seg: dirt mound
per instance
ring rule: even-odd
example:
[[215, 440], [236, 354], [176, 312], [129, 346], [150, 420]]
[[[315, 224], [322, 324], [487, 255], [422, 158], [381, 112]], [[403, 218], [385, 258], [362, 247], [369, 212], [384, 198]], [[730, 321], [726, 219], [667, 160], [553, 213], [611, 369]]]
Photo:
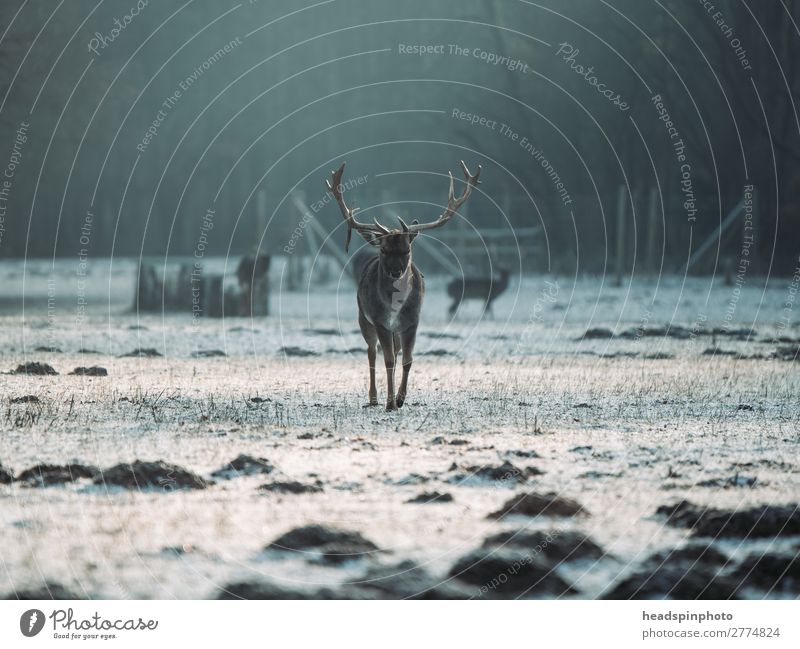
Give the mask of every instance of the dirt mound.
[[653, 554], [649, 560], [650, 563], [656, 565], [663, 563], [682, 562], [691, 564], [696, 562], [709, 566], [724, 567], [730, 563], [729, 557], [725, 554], [711, 545], [699, 543], [692, 543], [679, 548], [664, 551]]
[[43, 363], [31, 361], [24, 364], [20, 364], [12, 373], [14, 374], [35, 375], [57, 375], [58, 373], [53, 367], [46, 363]]
[[510, 514], [515, 514], [533, 517], [538, 516], [569, 517], [588, 514], [584, 508], [577, 502], [571, 499], [561, 497], [554, 493], [540, 494], [533, 492], [529, 492], [516, 495], [505, 503], [500, 510], [490, 513], [487, 518], [501, 519]]
[[561, 531], [557, 530], [547, 531], [513, 530], [499, 533], [486, 538], [483, 543], [483, 547], [503, 547], [524, 550], [533, 555], [541, 555], [551, 561], [557, 563], [568, 561], [584, 559], [598, 559], [606, 556], [605, 551], [586, 535], [573, 531]]
[[468, 588], [460, 588], [456, 585], [454, 580], [444, 580], [434, 578], [422, 567], [412, 561], [407, 560], [395, 565], [372, 567], [352, 585], [359, 590], [379, 599], [415, 599], [428, 600], [467, 599], [471, 594]]
[[578, 340], [609, 339], [614, 338], [614, 333], [610, 329], [606, 328], [597, 327], [588, 329]]
[[138, 348], [130, 352], [122, 355], [121, 357], [160, 357], [163, 355], [154, 348]]
[[9, 484], [14, 481], [14, 477], [10, 470], [5, 468], [1, 463], [0, 465], [0, 484]]
[[528, 459], [541, 458], [540, 454], [533, 450], [506, 450], [506, 455], [519, 458]]
[[69, 375], [85, 376], [96, 377], [107, 376], [108, 374], [107, 369], [99, 366], [94, 366], [86, 367], [80, 366], [82, 367], [76, 367]]
[[453, 352], [440, 348], [432, 349], [423, 351], [416, 354], [422, 356], [432, 356], [436, 357], [453, 356], [457, 355]]
[[65, 484], [81, 479], [94, 479], [101, 473], [97, 467], [80, 464], [57, 465], [49, 464], [39, 464], [24, 471], [17, 476], [16, 481], [20, 482], [29, 487], [42, 487]]
[[790, 361], [796, 361], [800, 360], [800, 346], [790, 346], [786, 347], [780, 347], [776, 349], [775, 353], [775, 357], [781, 360]]
[[455, 483], [460, 483], [472, 480], [476, 480], [509, 483], [523, 483], [530, 477], [542, 475], [542, 471], [534, 467], [530, 467], [520, 468], [508, 461], [502, 463], [494, 466], [488, 465], [477, 466], [477, 465], [465, 467], [463, 472], [448, 478], [448, 482]]
[[322, 487], [316, 484], [304, 484], [297, 481], [281, 481], [264, 484], [258, 487], [258, 491], [286, 494], [295, 494], [320, 493], [323, 491]]
[[212, 483], [193, 473], [179, 466], [160, 461], [147, 462], [137, 460], [131, 464], [122, 463], [101, 472], [94, 480], [95, 484], [117, 486], [129, 489], [158, 489], [169, 491], [180, 489], [204, 489]]
[[337, 336], [341, 333], [338, 329], [332, 328], [303, 328], [303, 333], [307, 335], [324, 336]]
[[726, 478], [716, 478], [699, 481], [694, 485], [698, 487], [727, 489], [732, 488], [754, 488], [757, 484], [764, 485], [768, 483], [759, 483], [758, 478], [753, 476], [748, 476], [737, 473]]
[[656, 513], [667, 517], [667, 522], [674, 526], [691, 529], [695, 536], [746, 538], [750, 537], [761, 538], [800, 534], [800, 510], [797, 505], [764, 505], [742, 510], [727, 510], [698, 506], [685, 500], [673, 505], [660, 506]]
[[459, 559], [448, 572], [451, 576], [476, 588], [472, 596], [479, 597], [512, 597], [545, 595], [550, 596], [559, 596], [576, 592], [552, 568], [543, 558], [524, 551], [510, 549], [480, 548]]
[[46, 583], [38, 587], [29, 588], [18, 591], [10, 591], [1, 599], [10, 600], [79, 600], [84, 598], [57, 583], [46, 582]]
[[216, 478], [223, 479], [231, 479], [236, 477], [271, 473], [275, 467], [266, 459], [244, 454], [240, 454], [228, 464], [213, 472], [211, 475]]
[[217, 600], [306, 600], [321, 599], [315, 593], [291, 589], [287, 589], [265, 581], [256, 582], [235, 582], [222, 587], [218, 596]]
[[692, 334], [691, 330], [678, 325], [664, 325], [666, 326], [639, 327], [628, 329], [619, 334], [619, 338], [630, 339], [636, 339], [646, 337], [666, 337], [685, 340], [691, 338]]
[[776, 593], [791, 594], [796, 595], [800, 594], [800, 557], [796, 554], [770, 553], [766, 554], [751, 554], [744, 559], [734, 573], [734, 576], [741, 580], [743, 586], [752, 586]]
[[317, 352], [303, 348], [295, 346], [284, 346], [279, 349], [279, 353], [291, 357], [307, 357], [316, 356], [320, 355]]
[[692, 561], [672, 561], [662, 564], [659, 555], [648, 560], [647, 567], [620, 581], [603, 595], [603, 599], [712, 599], [738, 599], [739, 580], [720, 574], [719, 567]]
[[374, 553], [380, 552], [378, 546], [362, 536], [359, 532], [339, 529], [321, 525], [313, 524], [293, 529], [277, 538], [264, 549], [270, 551], [297, 552], [305, 552], [310, 553], [309, 558], [320, 562], [337, 564], [346, 561], [368, 557]]
[[12, 398], [10, 402], [13, 404], [36, 403], [40, 403], [40, 399], [35, 395], [23, 395], [23, 396]]
[[448, 339], [455, 340], [464, 338], [461, 335], [452, 333], [438, 332], [422, 332], [422, 335], [430, 338], [437, 339]]
[[452, 495], [448, 493], [442, 493], [433, 491], [431, 492], [424, 492], [406, 501], [406, 503], [413, 504], [439, 504], [453, 502], [454, 499]]
[[194, 358], [207, 358], [222, 357], [226, 357], [227, 355], [224, 351], [217, 349], [213, 349], [209, 350], [196, 350], [190, 355]]

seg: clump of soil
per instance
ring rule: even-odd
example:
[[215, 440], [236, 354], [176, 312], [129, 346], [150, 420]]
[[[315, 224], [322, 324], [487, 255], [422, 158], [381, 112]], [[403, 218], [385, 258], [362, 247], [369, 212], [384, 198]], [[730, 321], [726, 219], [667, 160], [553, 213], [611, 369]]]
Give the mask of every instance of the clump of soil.
[[439, 504], [453, 502], [454, 499], [452, 495], [448, 493], [442, 493], [435, 491], [430, 492], [424, 492], [406, 501], [406, 503], [413, 504]]
[[682, 326], [670, 324], [665, 326], [639, 327], [628, 329], [619, 334], [619, 338], [636, 339], [644, 337], [668, 337], [678, 339], [689, 339], [692, 335], [692, 331]]
[[81, 479], [94, 479], [101, 473], [97, 467], [80, 464], [57, 465], [49, 464], [39, 464], [24, 471], [17, 476], [16, 481], [20, 482], [29, 487], [44, 487], [69, 483]]
[[717, 566], [709, 565], [691, 560], [677, 561], [671, 560], [667, 563], [662, 563], [660, 555], [656, 555], [646, 562], [646, 567], [619, 582], [603, 595], [603, 599], [721, 599], [738, 599], [739, 581], [721, 573]]
[[5, 468], [1, 463], [0, 465], [0, 484], [9, 484], [14, 481], [14, 477], [10, 470]]
[[678, 562], [682, 562], [692, 564], [696, 562], [708, 566], [725, 567], [730, 561], [728, 556], [710, 544], [692, 543], [682, 547], [656, 553], [649, 558], [649, 563], [656, 565], [663, 563]]
[[744, 586], [752, 586], [771, 591], [797, 595], [800, 591], [800, 558], [797, 554], [781, 553], [769, 553], [765, 554], [752, 554], [746, 557], [734, 572], [734, 576], [741, 580]]
[[521, 483], [526, 481], [530, 477], [542, 475], [542, 471], [534, 467], [519, 468], [507, 460], [501, 464], [494, 466], [486, 465], [465, 467], [464, 472], [448, 478], [448, 482], [460, 483], [471, 479], [475, 479], [498, 482], [515, 483]]
[[592, 479], [615, 478], [619, 478], [623, 476], [625, 472], [611, 472], [595, 471], [591, 471], [585, 472], [577, 476], [578, 479]]
[[161, 357], [162, 355], [159, 351], [154, 348], [138, 348], [130, 352], [122, 355], [122, 357]]
[[341, 334], [337, 329], [331, 328], [303, 328], [303, 333], [307, 335], [328, 336], [336, 336]]
[[129, 489], [160, 489], [166, 491], [181, 489], [203, 489], [213, 483], [179, 466], [160, 461], [147, 462], [136, 460], [132, 464], [122, 463], [101, 472], [94, 480], [94, 484], [117, 486]]
[[244, 454], [240, 454], [228, 464], [213, 472], [212, 477], [223, 479], [231, 479], [236, 477], [271, 473], [275, 467], [266, 459]]
[[797, 505], [763, 505], [743, 510], [727, 510], [698, 506], [688, 501], [684, 500], [674, 505], [659, 506], [656, 513], [667, 517], [667, 522], [674, 526], [691, 529], [695, 536], [746, 538], [751, 537], [762, 538], [800, 534], [800, 510]]
[[532, 450], [510, 450], [505, 453], [508, 455], [514, 457], [526, 459], [540, 458], [541, 457], [536, 451]]
[[790, 346], [788, 347], [780, 347], [776, 349], [775, 353], [775, 357], [782, 360], [789, 361], [800, 361], [800, 346]]
[[57, 375], [58, 373], [53, 367], [46, 363], [32, 361], [24, 364], [20, 364], [12, 373], [14, 374], [37, 375]]
[[598, 327], [588, 329], [578, 340], [608, 339], [614, 338], [614, 332], [607, 328]]
[[325, 563], [337, 564], [342, 562], [364, 558], [381, 551], [375, 544], [362, 536], [359, 532], [334, 528], [317, 524], [313, 524], [294, 529], [282, 535], [266, 546], [265, 550], [288, 552], [305, 552], [310, 553], [309, 558]]
[[436, 348], [438, 349], [432, 349], [420, 352], [416, 355], [423, 356], [431, 356], [438, 357], [451, 356], [455, 356], [455, 353], [444, 349]]
[[475, 587], [474, 597], [512, 597], [545, 595], [558, 596], [575, 592], [566, 581], [554, 571], [552, 566], [541, 557], [516, 549], [480, 548], [464, 556], [455, 563], [449, 572], [450, 576]]
[[83, 598], [60, 584], [47, 582], [39, 587], [30, 588], [17, 591], [9, 591], [2, 599], [9, 600], [79, 600]]
[[36, 403], [40, 403], [40, 399], [35, 395], [23, 395], [25, 396], [16, 397], [11, 399], [11, 403], [13, 404]]
[[486, 538], [483, 543], [483, 547], [503, 547], [524, 550], [533, 555], [541, 555], [554, 563], [584, 559], [598, 559], [606, 556], [605, 551], [591, 539], [585, 535], [574, 531], [563, 531], [557, 530], [545, 531], [512, 530], [499, 533]]
[[209, 350], [196, 350], [190, 355], [194, 358], [205, 358], [222, 357], [226, 357], [227, 355], [224, 351], [217, 349], [213, 349]]
[[285, 346], [280, 348], [279, 353], [291, 357], [307, 357], [316, 356], [320, 355], [317, 352], [299, 347], [295, 346]]
[[274, 482], [264, 484], [258, 487], [258, 491], [286, 494], [296, 494], [319, 493], [323, 491], [322, 487], [316, 484], [304, 484], [297, 481], [286, 481], [284, 482]]
[[384, 482], [394, 486], [404, 486], [424, 484], [430, 481], [430, 477], [415, 473], [411, 473], [395, 480], [389, 479]]
[[82, 367], [77, 367], [69, 374], [73, 375], [82, 376], [98, 377], [107, 376], [108, 372], [106, 368], [98, 366], [94, 366], [86, 367], [80, 366]]
[[217, 600], [305, 600], [322, 599], [314, 593], [298, 590], [283, 588], [266, 581], [256, 582], [235, 582], [222, 587], [218, 596]]
[[422, 335], [426, 336], [430, 338], [439, 339], [452, 339], [454, 340], [463, 338], [458, 334], [442, 332], [422, 332]]
[[589, 514], [579, 503], [571, 499], [561, 497], [554, 493], [542, 494], [531, 492], [527, 492], [515, 496], [506, 502], [499, 511], [489, 513], [488, 518], [501, 519], [510, 514], [515, 514], [533, 517], [538, 516], [569, 517]]
[[458, 587], [454, 580], [445, 581], [433, 577], [422, 567], [412, 561], [406, 560], [398, 564], [386, 566], [373, 566], [354, 584], [361, 593], [366, 593], [374, 597], [382, 599], [418, 599], [427, 600], [466, 599], [471, 594], [468, 589]]
[[737, 474], [726, 478], [718, 478], [710, 479], [698, 482], [696, 486], [701, 487], [720, 488], [724, 489], [741, 487], [754, 488], [758, 482], [757, 477]]

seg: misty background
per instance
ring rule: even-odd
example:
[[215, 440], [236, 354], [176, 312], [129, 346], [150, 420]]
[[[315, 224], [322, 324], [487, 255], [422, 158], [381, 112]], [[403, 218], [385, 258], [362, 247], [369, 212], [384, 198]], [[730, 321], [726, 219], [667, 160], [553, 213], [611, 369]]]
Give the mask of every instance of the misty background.
[[709, 237], [708, 251], [692, 262], [691, 273], [736, 272], [744, 239], [744, 211], [717, 231], [752, 184], [751, 273], [792, 275], [800, 250], [800, 123], [795, 102], [800, 84], [800, 2], [554, 1], [370, 2], [347, 0], [314, 3], [201, 0], [179, 2], [6, 0], [0, 7], [0, 161], [5, 175], [0, 198], [0, 258], [191, 256], [201, 240], [204, 256], [241, 255], [258, 247], [274, 256], [323, 246], [318, 231], [309, 243], [307, 219], [313, 217], [341, 250], [346, 236], [337, 207], [325, 200], [324, 181], [334, 167], [346, 160], [347, 199], [365, 217], [396, 226], [393, 215], [432, 221], [447, 201], [447, 170], [461, 178], [457, 160], [483, 167], [482, 183], [458, 223], [433, 232], [430, 244], [414, 251], [429, 273], [446, 272], [458, 258], [457, 243], [486, 233], [485, 258], [526, 272], [583, 273], [677, 272]]

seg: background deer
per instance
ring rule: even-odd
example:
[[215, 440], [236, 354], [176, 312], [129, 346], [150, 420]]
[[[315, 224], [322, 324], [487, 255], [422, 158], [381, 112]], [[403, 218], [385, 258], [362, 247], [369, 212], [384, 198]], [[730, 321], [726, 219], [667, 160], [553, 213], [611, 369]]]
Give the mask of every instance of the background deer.
[[461, 304], [465, 300], [474, 299], [483, 301], [485, 313], [493, 316], [492, 302], [507, 289], [509, 283], [510, 271], [504, 268], [498, 268], [499, 275], [487, 277], [473, 276], [465, 276], [461, 278], [456, 278], [450, 281], [447, 286], [447, 293], [453, 299], [448, 311], [449, 315], [453, 317]]
[[[460, 162], [467, 183], [461, 196], [455, 197], [454, 180], [451, 172], [447, 207], [437, 220], [420, 224], [416, 219], [409, 225], [399, 217], [400, 229], [388, 229], [375, 220], [373, 224], [357, 222], [354, 217], [355, 209], [348, 208], [343, 198], [341, 185], [345, 164], [332, 174], [331, 180], [326, 182], [328, 189], [337, 201], [348, 228], [345, 249], [348, 250], [354, 228], [369, 244], [379, 248], [379, 255], [365, 264], [358, 279], [357, 299], [359, 311], [359, 325], [367, 346], [370, 378], [369, 393], [369, 406], [378, 405], [375, 372], [378, 341], [382, 348], [387, 377], [387, 410], [396, 410], [405, 402], [414, 346], [424, 292], [423, 275], [411, 260], [411, 245], [419, 232], [443, 226], [448, 223], [459, 207], [466, 201], [474, 187], [479, 184], [480, 165], [475, 176], [471, 175], [465, 164]], [[394, 372], [397, 355], [402, 348], [403, 374], [397, 394], [394, 389]]]

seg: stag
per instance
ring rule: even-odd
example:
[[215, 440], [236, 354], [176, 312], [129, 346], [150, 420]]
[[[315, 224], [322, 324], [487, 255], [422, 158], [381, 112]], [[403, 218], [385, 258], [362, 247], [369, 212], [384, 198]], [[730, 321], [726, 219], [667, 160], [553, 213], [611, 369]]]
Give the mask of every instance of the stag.
[[[354, 217], [357, 208], [350, 209], [345, 203], [342, 190], [343, 163], [326, 183], [328, 190], [337, 201], [347, 227], [345, 250], [349, 249], [352, 231], [356, 230], [368, 243], [379, 249], [379, 254], [364, 265], [358, 278], [357, 300], [359, 312], [359, 325], [367, 346], [370, 379], [369, 390], [369, 406], [377, 406], [376, 372], [377, 344], [381, 345], [387, 377], [387, 395], [386, 410], [396, 410], [402, 406], [406, 399], [413, 352], [425, 288], [423, 276], [411, 259], [411, 245], [419, 233], [446, 225], [478, 184], [481, 166], [473, 176], [461, 160], [466, 185], [462, 194], [456, 198], [453, 175], [449, 172], [450, 182], [448, 201], [445, 210], [435, 221], [420, 223], [415, 219], [410, 225], [398, 216], [400, 229], [390, 229], [375, 221], [371, 223], [360, 223]], [[395, 366], [398, 353], [402, 350], [403, 372], [399, 388], [395, 394]]]

